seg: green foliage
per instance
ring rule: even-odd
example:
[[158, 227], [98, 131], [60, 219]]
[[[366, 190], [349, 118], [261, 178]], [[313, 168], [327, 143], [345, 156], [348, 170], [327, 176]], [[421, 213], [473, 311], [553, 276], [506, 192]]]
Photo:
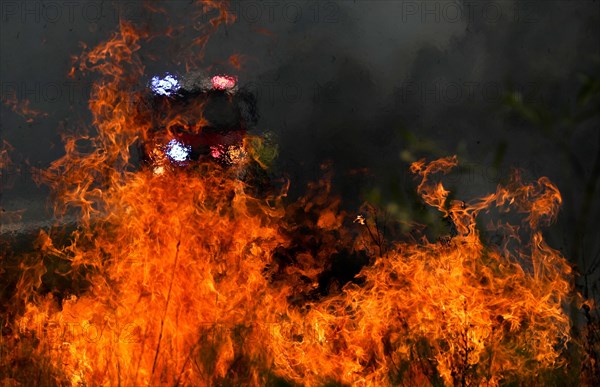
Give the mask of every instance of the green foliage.
[[279, 150], [274, 134], [269, 131], [260, 137], [252, 137], [250, 140], [250, 151], [252, 156], [263, 168], [268, 169], [272, 167], [274, 162], [278, 156]]

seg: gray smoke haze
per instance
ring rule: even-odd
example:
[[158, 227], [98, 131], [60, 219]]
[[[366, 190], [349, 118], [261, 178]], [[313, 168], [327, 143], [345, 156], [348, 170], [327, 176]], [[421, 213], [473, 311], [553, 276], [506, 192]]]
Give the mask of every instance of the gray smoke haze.
[[[281, 149], [277, 169], [292, 179], [292, 196], [302, 193], [306, 182], [320, 178], [319, 164], [331, 159], [336, 174], [335, 185], [350, 207], [357, 206], [375, 186], [384, 203], [415, 188], [407, 172], [409, 162], [421, 157], [435, 158], [453, 154], [472, 167], [473, 173], [454, 184], [459, 196], [468, 198], [493, 190], [498, 180], [508, 174], [511, 166], [524, 167], [530, 177], [547, 176], [561, 188], [565, 204], [560, 223], [553, 228], [555, 245], [566, 248], [560, 236], [569, 231], [583, 195], [573, 187], [573, 168], [560, 156], [555, 144], [525, 121], [512, 117], [501, 103], [510, 86], [520, 92], [522, 98], [535, 106], [548, 106], [557, 113], [571, 109], [579, 87], [579, 74], [597, 72], [600, 59], [600, 4], [596, 1], [269, 1], [236, 1], [230, 5], [238, 21], [215, 32], [206, 51], [205, 64], [217, 71], [229, 71], [224, 64], [234, 52], [243, 57], [239, 80], [257, 93], [260, 116], [257, 133], [274, 132]], [[80, 41], [91, 47], [107, 39], [117, 28], [119, 17], [156, 29], [169, 24], [186, 27], [172, 39], [156, 39], [151, 50], [158, 60], [147, 60], [147, 76], [166, 71], [182, 71], [193, 32], [193, 5], [188, 1], [157, 2], [167, 13], [148, 13], [139, 1], [6, 1], [1, 2], [0, 77], [2, 98], [14, 92], [19, 99], [30, 99], [32, 108], [49, 113], [31, 122], [1, 106], [1, 136], [15, 148], [11, 155], [23, 171], [3, 171], [2, 207], [7, 210], [25, 209], [25, 222], [47, 221], [51, 215], [43, 210], [48, 191], [34, 185], [24, 165], [45, 166], [61, 155], [60, 127], [71, 128], [90, 122], [86, 104], [89, 85], [67, 80], [72, 55], [81, 53]], [[580, 125], [570, 145], [588, 175], [598, 151], [598, 118]], [[590, 225], [590, 241], [598, 239], [598, 221]]]

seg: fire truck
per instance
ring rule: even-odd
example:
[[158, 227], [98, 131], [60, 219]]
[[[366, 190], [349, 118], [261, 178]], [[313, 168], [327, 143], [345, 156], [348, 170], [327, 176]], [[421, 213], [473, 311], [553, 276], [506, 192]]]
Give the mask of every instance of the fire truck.
[[207, 163], [215, 165], [234, 173], [236, 177], [245, 182], [258, 193], [268, 190], [269, 180], [267, 172], [251, 155], [247, 148], [248, 131], [256, 125], [258, 118], [255, 95], [245, 88], [239, 86], [237, 77], [229, 75], [193, 75], [181, 76], [168, 73], [152, 77], [148, 84], [147, 108], [141, 118], [150, 126], [140, 144], [142, 165], [157, 174], [161, 174], [178, 170], [197, 171], [199, 166]]

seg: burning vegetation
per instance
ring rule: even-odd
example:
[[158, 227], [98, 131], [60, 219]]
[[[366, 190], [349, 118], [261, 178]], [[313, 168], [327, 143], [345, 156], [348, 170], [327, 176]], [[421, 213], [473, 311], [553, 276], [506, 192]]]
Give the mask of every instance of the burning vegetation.
[[[95, 385], [237, 385], [241, 384], [340, 385], [462, 385], [541, 384], [546, 376], [568, 366], [565, 352], [573, 343], [567, 305], [582, 305], [572, 290], [572, 271], [565, 257], [545, 243], [541, 228], [554, 222], [562, 199], [556, 187], [546, 178], [524, 183], [516, 172], [510, 182], [488, 196], [467, 201], [450, 200], [440, 178], [458, 164], [456, 157], [412, 163], [411, 170], [420, 180], [417, 193], [453, 225], [454, 234], [433, 242], [424, 237], [385, 241], [376, 217], [367, 211], [357, 217], [340, 210], [340, 200], [331, 194], [328, 179], [313, 184], [305, 197], [294, 203], [286, 203], [286, 187], [256, 190], [264, 182], [264, 166], [255, 147], [261, 141], [247, 134], [250, 109], [236, 110], [234, 121], [215, 125], [217, 115], [209, 116], [211, 97], [225, 101], [226, 108], [245, 102], [233, 76], [218, 75], [194, 88], [179, 87], [177, 77], [170, 75], [150, 80], [153, 96], [130, 91], [145, 75], [138, 53], [145, 36], [125, 22], [109, 41], [84, 53], [76, 64], [79, 71], [100, 73], [89, 102], [96, 132], [64, 136], [66, 154], [42, 174], [54, 191], [57, 215], [77, 211], [80, 224], [60, 243], [54, 234], [40, 231], [35, 251], [19, 256], [18, 277], [2, 326], [4, 383]], [[332, 274], [334, 265], [354, 265], [344, 278]], [[231, 20], [221, 8], [211, 27]], [[141, 149], [143, 164], [133, 167], [134, 149]], [[497, 214], [511, 214], [516, 221], [490, 221]], [[46, 284], [50, 274], [61, 278], [56, 287]]]

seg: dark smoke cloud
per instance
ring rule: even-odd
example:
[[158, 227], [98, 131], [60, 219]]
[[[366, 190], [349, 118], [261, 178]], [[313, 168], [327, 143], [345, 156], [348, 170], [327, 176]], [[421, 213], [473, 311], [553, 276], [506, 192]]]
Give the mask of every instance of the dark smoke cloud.
[[[216, 32], [207, 49], [205, 63], [220, 71], [231, 54], [238, 53], [243, 57], [239, 78], [257, 94], [261, 117], [256, 130], [275, 132], [280, 148], [279, 170], [292, 178], [292, 196], [302, 193], [306, 182], [320, 177], [319, 164], [331, 159], [336, 173], [336, 186], [351, 207], [357, 205], [372, 186], [379, 186], [383, 195], [392, 198], [395, 192], [415, 189], [405, 170], [410, 160], [419, 156], [435, 157], [457, 153], [477, 168], [476, 176], [456, 183], [466, 198], [492, 189], [501, 175], [508, 173], [511, 164], [527, 168], [531, 176], [548, 175], [565, 194], [565, 225], [579, 206], [581, 195], [569, 188], [572, 173], [548, 139], [522, 120], [513, 120], [502, 106], [502, 96], [512, 84], [531, 104], [546, 104], [557, 112], [572, 106], [578, 87], [578, 73], [596, 71], [600, 55], [598, 37], [600, 4], [596, 1], [259, 1], [234, 1], [231, 6], [239, 21]], [[117, 27], [119, 14], [141, 25], [159, 27], [170, 23], [187, 27], [173, 39], [157, 39], [153, 44], [154, 53], [165, 60], [147, 63], [147, 74], [170, 70], [174, 62], [185, 58], [194, 23], [190, 16], [195, 8], [187, 1], [158, 2], [166, 14], [149, 14], [138, 1], [106, 2], [37, 2], [3, 1], [2, 8], [0, 71], [3, 95], [13, 90], [50, 116], [30, 123], [2, 106], [1, 135], [14, 146], [16, 163], [44, 166], [61, 155], [59, 126], [73, 127], [90, 120], [85, 106], [87, 84], [65, 83], [71, 56], [80, 52], [79, 41], [91, 47], [106, 39]], [[10, 209], [25, 207], [30, 220], [48, 217], [42, 210], [48, 192], [33, 185], [29, 176], [21, 176], [4, 185], [2, 206]], [[593, 132], [582, 126], [581, 135], [573, 140], [582, 165], [591, 165], [598, 150]], [[410, 148], [414, 137], [422, 146], [416, 150]], [[491, 166], [502, 156], [499, 169]], [[598, 121], [587, 124], [597, 127]]]

